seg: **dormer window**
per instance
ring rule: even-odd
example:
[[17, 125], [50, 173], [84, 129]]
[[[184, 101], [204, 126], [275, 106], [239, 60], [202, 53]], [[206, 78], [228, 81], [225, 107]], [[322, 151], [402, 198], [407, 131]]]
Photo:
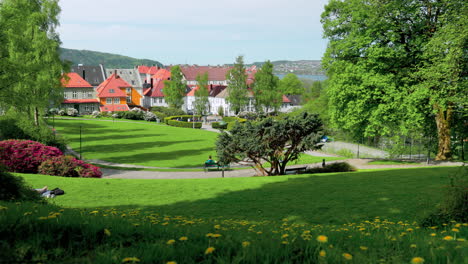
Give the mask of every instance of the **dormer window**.
[[115, 93], [115, 90], [113, 89], [109, 89], [109, 93]]

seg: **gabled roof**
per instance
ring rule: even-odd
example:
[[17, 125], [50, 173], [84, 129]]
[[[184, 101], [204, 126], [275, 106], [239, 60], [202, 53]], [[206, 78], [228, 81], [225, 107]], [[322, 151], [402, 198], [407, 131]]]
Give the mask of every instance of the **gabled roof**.
[[171, 77], [171, 72], [165, 69], [160, 69], [151, 77], [155, 80], [169, 80]]
[[299, 95], [286, 95], [286, 96], [290, 101], [292, 105], [300, 105], [301, 101], [301, 96]]
[[137, 69], [106, 69], [106, 72], [109, 76], [116, 72], [122, 78], [128, 83], [132, 85], [134, 88], [143, 86], [143, 83], [140, 75]]
[[97, 86], [103, 82], [106, 79], [103, 65], [96, 66], [80, 65], [78, 66], [72, 66], [71, 68], [71, 72], [74, 72], [81, 76], [84, 79], [93, 86]]
[[205, 73], [206, 71], [208, 74], [208, 80], [211, 81], [222, 81], [226, 80], [226, 76], [227, 72], [233, 67], [225, 66], [200, 66], [195, 65], [191, 66], [180, 66], [182, 72], [186, 79], [186, 80], [191, 81], [196, 80], [196, 77]]
[[69, 79], [68, 81], [64, 79], [63, 77], [61, 81], [63, 86], [66, 88], [92, 88], [94, 87], [85, 80], [78, 74], [73, 72], [65, 74], [67, 75]]
[[[199, 86], [196, 86], [188, 92], [186, 96], [195, 96], [195, 92], [199, 89]], [[209, 94], [211, 89], [209, 88], [212, 86], [208, 85], [208, 90]]]
[[153, 84], [153, 88], [149, 88], [144, 92], [144, 96], [153, 97], [164, 97], [165, 95], [163, 94], [164, 84], [164, 80], [158, 80], [154, 83]]
[[149, 66], [141, 65], [137, 67], [140, 74], [149, 74], [151, 75], [156, 74], [159, 69], [159, 67], [157, 66]]
[[228, 87], [224, 85], [213, 85], [211, 86], [210, 84], [210, 88], [211, 87], [209, 96], [211, 97], [215, 97], [220, 93]]
[[[227, 89], [223, 89], [225, 90], [222, 90], [219, 94], [214, 97], [218, 98], [225, 98], [229, 96], [229, 90]], [[246, 89], [246, 95], [249, 99], [250, 98], [254, 97], [253, 93], [251, 89]]]
[[129, 84], [118, 75], [114, 73], [101, 84], [97, 89], [97, 96], [101, 98], [110, 97], [125, 97], [127, 96], [125, 92], [124, 92], [119, 88], [124, 88], [133, 87]]
[[119, 111], [129, 111], [129, 108], [127, 104], [114, 104], [112, 105], [105, 105], [100, 107], [100, 110], [103, 111], [112, 111], [110, 112]]
[[287, 98], [284, 94], [282, 97], [282, 102], [285, 103], [291, 103], [291, 102], [288, 98], [288, 96]]

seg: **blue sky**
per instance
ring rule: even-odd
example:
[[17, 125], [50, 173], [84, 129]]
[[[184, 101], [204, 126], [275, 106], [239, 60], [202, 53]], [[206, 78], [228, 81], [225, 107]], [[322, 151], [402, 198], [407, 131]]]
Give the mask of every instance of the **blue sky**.
[[185, 64], [214, 65], [234, 62], [236, 56], [243, 55], [246, 63], [269, 60], [299, 60], [303, 59], [320, 60], [326, 48], [327, 42], [323, 37], [320, 16], [328, 0], [194, 0], [174, 0], [170, 1], [150, 0], [117, 1], [112, 0], [61, 0], [60, 26], [58, 30], [65, 48], [83, 49], [120, 54], [138, 58], [144, 58], [157, 60], [164, 64]]

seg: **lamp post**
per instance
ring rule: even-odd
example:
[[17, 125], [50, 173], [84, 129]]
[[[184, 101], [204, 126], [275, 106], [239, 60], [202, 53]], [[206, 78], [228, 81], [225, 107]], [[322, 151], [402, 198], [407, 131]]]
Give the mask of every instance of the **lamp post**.
[[80, 124], [80, 161], [82, 158], [82, 127]]

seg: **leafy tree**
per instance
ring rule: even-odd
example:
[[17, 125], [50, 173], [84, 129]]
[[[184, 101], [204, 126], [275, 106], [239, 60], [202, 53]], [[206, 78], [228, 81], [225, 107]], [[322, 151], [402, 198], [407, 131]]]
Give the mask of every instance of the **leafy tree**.
[[2, 97], [8, 96], [8, 100], [2, 100], [5, 107], [13, 107], [34, 119], [35, 126], [39, 126], [39, 114], [52, 104], [58, 104], [63, 98], [63, 89], [60, 81], [62, 73], [67, 71], [67, 66], [60, 60], [59, 53], [60, 40], [56, 28], [58, 24], [58, 15], [60, 11], [57, 0], [32, 1], [28, 0], [3, 0], [0, 6], [0, 31], [2, 46], [0, 50], [1, 62], [8, 67], [1, 67], [0, 74]]
[[270, 61], [266, 61], [258, 71], [255, 75], [255, 82], [253, 86], [253, 90], [255, 98], [255, 104], [258, 112], [263, 112], [264, 109], [267, 113], [271, 109], [277, 111], [280, 107], [282, 103], [282, 94], [278, 87], [279, 82], [279, 78], [273, 74], [273, 65]]
[[[299, 115], [292, 115], [288, 116], [283, 119], [276, 120], [271, 117], [264, 119], [260, 122], [248, 121], [243, 124], [237, 123], [229, 133], [223, 132], [218, 138], [216, 145], [218, 158], [222, 162], [226, 164], [230, 162], [237, 162], [245, 160], [251, 160], [254, 164], [253, 166], [260, 175], [277, 175], [284, 174], [286, 166], [291, 161], [297, 160], [302, 152], [316, 148], [321, 136], [322, 123], [316, 115], [310, 114], [304, 112]], [[270, 168], [266, 167], [264, 161], [271, 164]]]
[[176, 65], [171, 68], [171, 80], [164, 81], [165, 87], [163, 92], [164, 92], [166, 100], [170, 107], [180, 109], [184, 102], [184, 98], [186, 94], [186, 86], [183, 79], [183, 75], [181, 71], [180, 66]]
[[195, 91], [195, 102], [194, 100], [195, 107], [197, 114], [204, 115], [206, 115], [209, 110], [209, 102], [208, 95], [209, 97], [208, 84], [208, 73], [206, 72], [202, 75], [198, 75], [196, 78], [198, 85], [199, 89]]
[[292, 95], [301, 95], [305, 92], [303, 84], [296, 75], [292, 73], [288, 73], [284, 78], [280, 80], [279, 87], [283, 94]]
[[[459, 101], [454, 98], [462, 98], [466, 101], [466, 76], [466, 50], [467, 5], [464, 1], [454, 0], [429, 1], [401, 0], [387, 1], [373, 0], [331, 0], [322, 15], [322, 19], [325, 35], [330, 40], [322, 63], [329, 78], [330, 116], [334, 125], [350, 132], [356, 137], [390, 135], [397, 131], [404, 135], [416, 130], [422, 131], [436, 123], [439, 145], [436, 159], [443, 160], [450, 158], [450, 123], [453, 108]], [[456, 27], [459, 31], [455, 35]]]
[[230, 104], [232, 109], [235, 113], [237, 115], [241, 110], [244, 107], [248, 104], [247, 90], [246, 79], [247, 77], [243, 60], [243, 56], [238, 56], [234, 65], [232, 69], [227, 73], [226, 77], [228, 84], [227, 89], [229, 94], [226, 99]]
[[306, 111], [314, 114], [318, 114], [321, 119], [323, 123], [325, 128], [330, 128], [329, 100], [329, 97], [326, 91], [327, 86], [326, 81], [316, 81], [312, 83], [311, 91], [308, 95], [312, 98], [306, 102], [300, 110], [301, 111]]

